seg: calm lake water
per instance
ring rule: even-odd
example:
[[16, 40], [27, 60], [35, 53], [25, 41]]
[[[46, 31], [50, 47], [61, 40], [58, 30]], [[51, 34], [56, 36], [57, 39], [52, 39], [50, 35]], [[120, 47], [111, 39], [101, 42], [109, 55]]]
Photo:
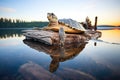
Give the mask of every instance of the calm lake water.
[[114, 29], [106, 30], [98, 30], [102, 32], [102, 37], [97, 40], [91, 40], [87, 42], [83, 43], [67, 45], [69, 46], [62, 48], [54, 46], [47, 46], [43, 44], [37, 42], [29, 41], [25, 40], [25, 37], [22, 35], [21, 30], [23, 29], [0, 29], [0, 80], [120, 80], [120, 29], [116, 28], [112, 28]]

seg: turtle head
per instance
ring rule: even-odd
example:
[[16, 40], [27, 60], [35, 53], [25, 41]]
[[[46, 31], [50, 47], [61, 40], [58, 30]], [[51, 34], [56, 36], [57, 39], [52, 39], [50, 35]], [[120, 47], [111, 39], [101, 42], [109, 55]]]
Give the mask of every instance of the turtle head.
[[47, 17], [50, 22], [58, 22], [57, 16], [53, 13], [47, 13]]

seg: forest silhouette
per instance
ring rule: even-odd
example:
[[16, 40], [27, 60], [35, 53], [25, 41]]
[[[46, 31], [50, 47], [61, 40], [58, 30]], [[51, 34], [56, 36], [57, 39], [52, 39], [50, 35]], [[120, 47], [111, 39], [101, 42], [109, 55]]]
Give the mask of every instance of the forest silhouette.
[[49, 22], [36, 21], [27, 22], [22, 20], [16, 19], [10, 19], [4, 18], [0, 18], [0, 28], [28, 28], [39, 27], [43, 27], [47, 25], [48, 23]]

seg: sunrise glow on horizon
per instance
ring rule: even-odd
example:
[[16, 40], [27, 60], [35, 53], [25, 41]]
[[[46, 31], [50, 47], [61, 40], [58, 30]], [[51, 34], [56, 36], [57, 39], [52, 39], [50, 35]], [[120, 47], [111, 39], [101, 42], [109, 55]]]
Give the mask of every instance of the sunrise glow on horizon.
[[120, 4], [119, 6], [120, 0], [16, 0], [1, 0], [0, 3], [0, 17], [7, 18], [15, 19], [19, 19], [29, 21], [48, 21], [47, 18], [47, 14], [48, 12], [52, 12], [56, 14], [58, 18], [58, 19], [65, 18], [71, 18], [80, 22], [83, 22], [87, 16], [92, 20], [92, 24], [94, 24], [94, 20], [95, 16], [98, 16], [98, 25], [113, 25], [117, 26], [120, 25]]

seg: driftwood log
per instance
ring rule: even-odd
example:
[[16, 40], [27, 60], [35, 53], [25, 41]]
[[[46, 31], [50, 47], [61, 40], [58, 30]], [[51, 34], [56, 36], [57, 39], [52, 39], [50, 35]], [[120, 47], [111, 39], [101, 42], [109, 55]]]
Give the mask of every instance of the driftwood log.
[[[42, 30], [23, 30], [23, 35], [26, 36], [26, 39], [32, 39], [36, 41], [37, 41], [50, 45], [59, 45], [60, 43], [59, 37], [59, 33], [57, 32]], [[86, 41], [92, 39], [92, 38], [95, 39], [99, 38], [101, 36], [101, 32], [97, 31], [88, 31], [82, 34], [64, 34], [66, 35], [64, 44], [78, 43]]]
[[[78, 55], [85, 47], [88, 42], [86, 42], [86, 40], [90, 40], [92, 38], [96, 39], [100, 37], [101, 36], [101, 32], [95, 31], [87, 31], [86, 33], [82, 34], [66, 34], [65, 43], [66, 44], [68, 44], [63, 46], [64, 47], [59, 46], [59, 36], [58, 32], [49, 31], [39, 30], [25, 30], [22, 32], [24, 32], [23, 34], [25, 35], [27, 39], [24, 39], [23, 42], [30, 47], [38, 51], [43, 52], [47, 54], [51, 57], [51, 61], [49, 67], [49, 71], [51, 72], [55, 72], [59, 66], [61, 61], [62, 62], [63, 62], [67, 60], [72, 59]], [[44, 42], [42, 43], [38, 43], [37, 41]], [[45, 45], [48, 44], [50, 45]]]

